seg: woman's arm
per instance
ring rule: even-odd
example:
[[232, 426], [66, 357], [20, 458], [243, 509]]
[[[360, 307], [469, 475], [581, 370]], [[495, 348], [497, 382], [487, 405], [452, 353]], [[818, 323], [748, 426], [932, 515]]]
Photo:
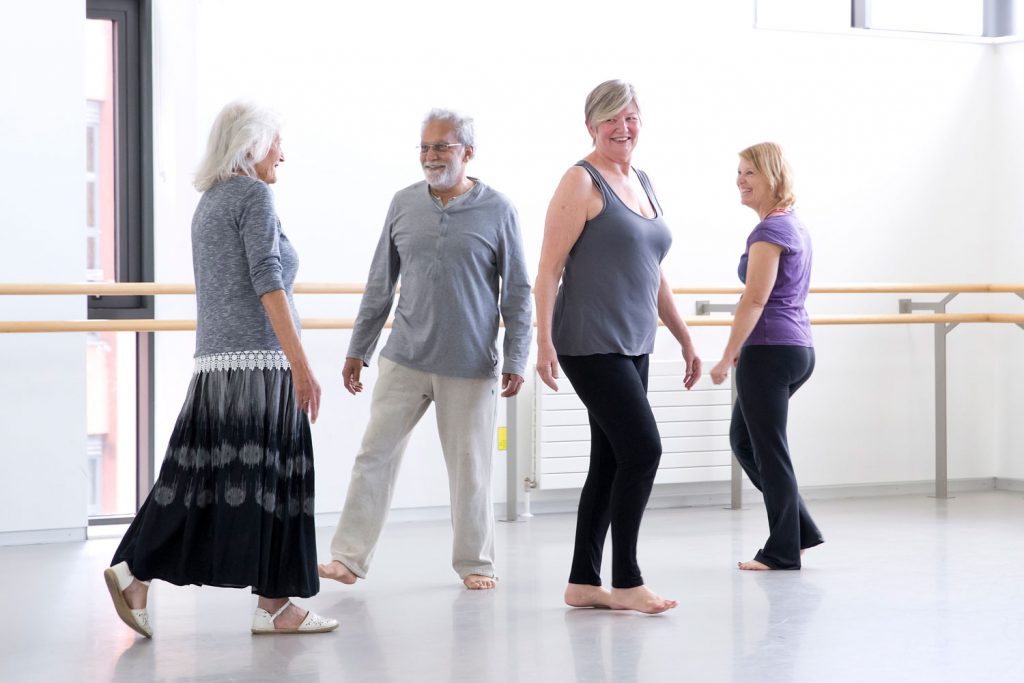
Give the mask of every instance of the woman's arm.
[[573, 166], [564, 175], [549, 205], [547, 213], [540, 261], [534, 287], [537, 321], [537, 340], [538, 346], [537, 371], [542, 381], [557, 392], [558, 365], [556, 352], [552, 341], [551, 328], [555, 297], [568, 254], [579, 237], [588, 218], [595, 193], [591, 178], [584, 168]]
[[279, 289], [264, 294], [260, 299], [283, 351], [290, 364], [296, 396], [300, 410], [309, 414], [310, 421], [315, 423], [318, 415], [321, 393], [321, 389], [312, 372], [297, 331], [284, 290]]
[[699, 379], [701, 375], [701, 360], [696, 353], [688, 328], [678, 311], [671, 288], [663, 271], [662, 270], [658, 296], [658, 313], [662, 321], [680, 344], [686, 367], [684, 379], [684, 387], [689, 390]]
[[775, 284], [782, 250], [781, 246], [767, 242], [757, 241], [750, 246], [748, 258], [746, 285], [736, 310], [731, 328], [729, 339], [720, 361], [711, 371], [712, 382], [719, 385], [727, 378], [730, 367], [735, 367], [743, 344], [753, 330], [762, 313]]

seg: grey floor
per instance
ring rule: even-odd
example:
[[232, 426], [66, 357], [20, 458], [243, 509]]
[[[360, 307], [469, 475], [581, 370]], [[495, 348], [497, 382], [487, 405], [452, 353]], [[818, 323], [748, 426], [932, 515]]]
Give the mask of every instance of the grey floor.
[[[543, 515], [526, 522], [498, 525], [501, 585], [493, 592], [466, 592], [448, 566], [449, 526], [438, 522], [407, 522], [388, 526], [369, 580], [352, 587], [325, 584], [320, 595], [303, 603], [342, 622], [337, 633], [313, 636], [252, 637], [248, 630], [254, 600], [245, 590], [181, 588], [155, 582], [150, 603], [156, 634], [152, 641], [141, 639], [117, 620], [100, 576], [117, 539], [95, 539], [84, 543], [0, 548], [0, 681], [425, 681], [787, 681], [1024, 681], [1024, 494], [1004, 492], [965, 493], [945, 502], [919, 496], [823, 501], [810, 505], [829, 542], [808, 552], [802, 572], [750, 573], [736, 571], [734, 561], [751, 557], [766, 533], [763, 508], [753, 505], [739, 512], [707, 507], [647, 512], [639, 549], [646, 580], [656, 590], [681, 602], [679, 608], [660, 616], [564, 608], [560, 601], [571, 550], [573, 515]], [[327, 549], [331, 528], [319, 532], [320, 549]]]

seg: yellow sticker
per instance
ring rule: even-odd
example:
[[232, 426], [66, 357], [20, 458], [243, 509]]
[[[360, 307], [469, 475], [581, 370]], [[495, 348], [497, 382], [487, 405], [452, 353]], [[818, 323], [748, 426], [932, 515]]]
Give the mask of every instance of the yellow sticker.
[[498, 428], [498, 450], [503, 451], [507, 450], [507, 427], [502, 426]]

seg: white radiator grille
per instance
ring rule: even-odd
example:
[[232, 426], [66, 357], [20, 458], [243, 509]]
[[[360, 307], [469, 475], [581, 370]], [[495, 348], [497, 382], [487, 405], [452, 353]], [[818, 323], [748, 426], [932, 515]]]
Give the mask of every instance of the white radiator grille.
[[[681, 360], [662, 361], [652, 360], [650, 365], [648, 398], [654, 411], [662, 438], [663, 454], [655, 483], [722, 481], [730, 479], [731, 452], [727, 441], [731, 412], [731, 390], [729, 386], [716, 387], [704, 376], [690, 392], [682, 388], [684, 365]], [[534, 399], [536, 433], [534, 482], [539, 489], [579, 488], [583, 485], [589, 465], [590, 430], [586, 409], [563, 374], [558, 381], [560, 390], [556, 393], [538, 381]]]

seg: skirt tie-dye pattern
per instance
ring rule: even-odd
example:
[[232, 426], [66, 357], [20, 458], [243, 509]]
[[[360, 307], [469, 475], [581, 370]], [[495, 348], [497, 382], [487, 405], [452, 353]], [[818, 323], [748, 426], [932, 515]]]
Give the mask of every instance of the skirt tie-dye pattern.
[[267, 597], [310, 597], [318, 592], [314, 519], [314, 472], [312, 442], [307, 416], [299, 410], [295, 397], [290, 368], [280, 351], [251, 351], [200, 357], [154, 486], [115, 553], [112, 564], [126, 560], [133, 574], [141, 580], [160, 579], [171, 583], [252, 588], [252, 592]]

